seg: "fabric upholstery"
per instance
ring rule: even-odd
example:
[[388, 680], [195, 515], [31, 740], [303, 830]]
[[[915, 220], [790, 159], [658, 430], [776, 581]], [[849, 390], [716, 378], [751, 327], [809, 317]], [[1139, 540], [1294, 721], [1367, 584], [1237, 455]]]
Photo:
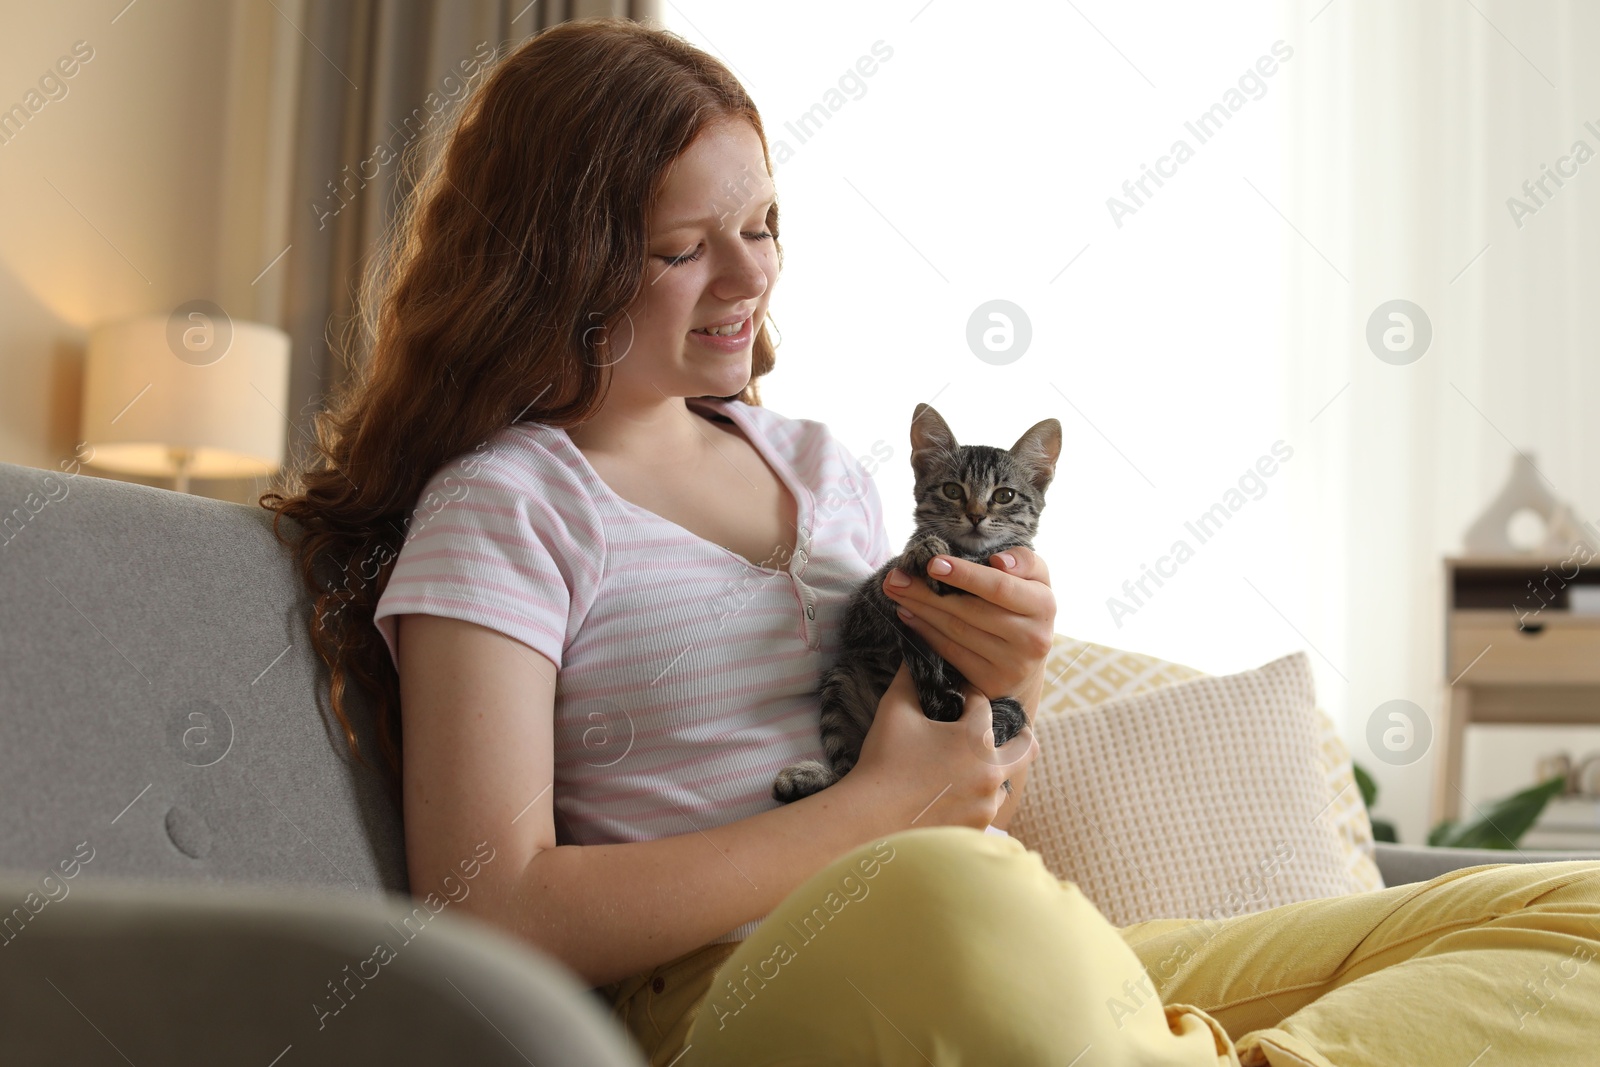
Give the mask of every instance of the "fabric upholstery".
[[1600, 860], [1600, 850], [1566, 850], [1478, 849], [1447, 848], [1378, 842], [1376, 850], [1377, 861], [1387, 884], [1391, 886], [1424, 882], [1449, 872], [1469, 867], [1489, 864], [1559, 862], [1574, 860]]
[[1301, 651], [1257, 669], [1224, 677], [1203, 677], [1149, 690], [1066, 715], [1041, 715], [1034, 727], [1040, 748], [1018, 809], [1016, 838], [1038, 852], [1053, 873], [1080, 886], [1114, 925], [1167, 917], [1224, 918], [1298, 901], [1360, 892], [1346, 868], [1340, 836], [1323, 817], [1328, 804], [1327, 785], [1318, 761], [1320, 741], [1309, 660]]
[[[325, 676], [308, 640], [310, 604], [286, 547], [274, 540], [269, 511], [111, 480], [0, 464], [0, 627], [0, 794], [9, 816], [0, 823], [0, 868], [50, 871], [85, 841], [95, 853], [83, 876], [318, 886], [369, 894], [408, 889], [400, 818], [374, 771], [354, 765], [326, 698]], [[377, 761], [374, 739], [358, 728], [364, 754]]]
[[[1074, 639], [1057, 633], [1046, 667], [1047, 684], [1040, 706], [1041, 714], [1068, 713], [1098, 704], [1110, 699], [1204, 676], [1202, 671], [1145, 654]], [[1340, 835], [1346, 867], [1355, 885], [1367, 890], [1385, 887], [1384, 879], [1375, 861], [1375, 844], [1370, 819], [1355, 780], [1351, 756], [1332, 720], [1318, 707], [1320, 747], [1318, 762], [1328, 786], [1329, 805], [1324, 817]], [[1025, 837], [1027, 833], [1020, 810], [1013, 819], [1013, 832]]]
[[528, 1063], [600, 1067], [642, 1067], [643, 1061], [600, 1003], [573, 986], [569, 972], [540, 955], [528, 952], [452, 904], [438, 909], [398, 896], [381, 898], [323, 889], [189, 885], [176, 893], [165, 883], [140, 880], [88, 880], [93, 860], [70, 880], [58, 873], [47, 887], [34, 877], [0, 873], [0, 899], [10, 904], [45, 891], [38, 913], [19, 927], [9, 914], [0, 957], [0, 1061], [9, 1064], [465, 1064], [522, 1067]]

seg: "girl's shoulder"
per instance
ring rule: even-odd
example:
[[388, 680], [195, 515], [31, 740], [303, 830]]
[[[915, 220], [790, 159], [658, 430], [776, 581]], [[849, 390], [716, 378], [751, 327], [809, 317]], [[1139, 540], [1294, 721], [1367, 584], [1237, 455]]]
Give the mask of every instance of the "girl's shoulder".
[[790, 417], [763, 405], [751, 405], [739, 400], [725, 400], [714, 398], [694, 398], [690, 401], [714, 416], [727, 419], [759, 434], [779, 453], [792, 460], [818, 451], [819, 446], [836, 448], [839, 444], [826, 424], [817, 420]]
[[454, 458], [433, 476], [436, 481], [449, 476], [470, 483], [525, 490], [539, 486], [557, 486], [570, 492], [587, 493], [581, 460], [573, 455], [575, 448], [562, 429], [537, 422], [517, 422], [504, 427], [469, 451]]
[[435, 471], [420, 493], [413, 520], [426, 518], [449, 507], [456, 516], [445, 528], [455, 537], [528, 539], [535, 536], [548, 542], [555, 531], [564, 530], [596, 544], [603, 542], [603, 498], [583, 472], [584, 461], [561, 429], [542, 424], [518, 422], [503, 427], [474, 448], [458, 454]]

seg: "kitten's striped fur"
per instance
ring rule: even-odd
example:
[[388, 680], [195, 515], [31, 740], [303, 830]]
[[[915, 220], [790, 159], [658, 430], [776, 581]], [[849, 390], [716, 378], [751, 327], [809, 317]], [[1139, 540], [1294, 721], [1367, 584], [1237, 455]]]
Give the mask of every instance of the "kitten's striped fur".
[[[908, 664], [924, 714], [937, 721], [956, 721], [963, 710], [963, 677], [898, 618], [895, 604], [881, 590], [888, 571], [897, 566], [941, 595], [968, 595], [927, 575], [926, 564], [940, 553], [989, 566], [989, 556], [1008, 547], [1031, 547], [1061, 447], [1061, 423], [1049, 418], [1034, 425], [1008, 450], [982, 445], [959, 445], [944, 420], [929, 404], [918, 404], [911, 423], [916, 528], [903, 553], [882, 566], [856, 589], [843, 619], [841, 658], [820, 677], [822, 742], [829, 765], [809, 759], [784, 768], [775, 778], [772, 797], [786, 804], [832, 785], [854, 766], [880, 700], [904, 657]], [[1026, 714], [1014, 697], [1001, 696], [992, 700], [996, 746], [1006, 743], [1026, 725]]]

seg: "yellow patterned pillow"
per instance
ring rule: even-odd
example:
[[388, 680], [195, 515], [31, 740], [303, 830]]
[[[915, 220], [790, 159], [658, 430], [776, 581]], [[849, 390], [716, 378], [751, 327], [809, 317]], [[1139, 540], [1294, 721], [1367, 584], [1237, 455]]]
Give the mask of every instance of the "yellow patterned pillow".
[[[1045, 667], [1046, 682], [1039, 709], [1041, 714], [1072, 713], [1113, 699], [1204, 676], [1204, 672], [1147, 655], [1073, 639], [1057, 633]], [[1385, 888], [1375, 860], [1375, 847], [1370, 820], [1354, 777], [1351, 756], [1331, 720], [1318, 708], [1321, 750], [1320, 770], [1327, 783], [1329, 801], [1323, 818], [1330, 820], [1341, 841], [1346, 865], [1354, 883], [1365, 889]], [[1017, 808], [1008, 832], [1030, 848], [1024, 807]]]

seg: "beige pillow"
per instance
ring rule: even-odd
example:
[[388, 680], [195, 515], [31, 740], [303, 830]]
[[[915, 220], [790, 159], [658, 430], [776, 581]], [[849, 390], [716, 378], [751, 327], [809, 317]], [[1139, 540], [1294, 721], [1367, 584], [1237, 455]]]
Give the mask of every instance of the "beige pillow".
[[1308, 658], [1300, 651], [1252, 671], [1167, 684], [1068, 714], [1041, 714], [1033, 726], [1040, 745], [1012, 826], [1014, 836], [1040, 855], [1055, 876], [1075, 882], [1115, 926], [1156, 918], [1224, 918], [1302, 900], [1342, 895], [1363, 890], [1347, 868], [1341, 836], [1326, 817], [1331, 802], [1321, 759], [1321, 731]]
[[[1156, 687], [1206, 676], [1202, 671], [1142, 653], [1076, 640], [1057, 633], [1046, 666], [1047, 685], [1040, 703], [1040, 714], [1071, 712]], [[1351, 755], [1332, 720], [1318, 708], [1321, 768], [1328, 785], [1329, 807], [1324, 817], [1340, 835], [1346, 867], [1355, 884], [1364, 891], [1385, 888], [1376, 862], [1375, 842], [1370, 819], [1354, 777]], [[1023, 837], [1027, 831], [1018, 832], [1019, 811], [1011, 823], [1013, 836]]]

